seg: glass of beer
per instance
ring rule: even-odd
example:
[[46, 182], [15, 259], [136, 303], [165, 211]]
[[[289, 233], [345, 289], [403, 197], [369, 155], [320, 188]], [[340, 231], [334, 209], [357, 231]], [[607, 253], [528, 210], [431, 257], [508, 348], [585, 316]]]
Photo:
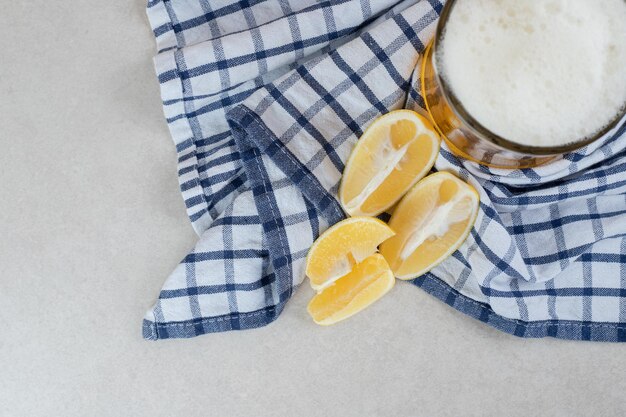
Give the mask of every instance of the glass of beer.
[[489, 166], [512, 169], [527, 168], [547, 163], [614, 133], [626, 120], [626, 0], [448, 0], [442, 11], [434, 39], [426, 50], [421, 69], [421, 87], [427, 110], [435, 126], [455, 155]]

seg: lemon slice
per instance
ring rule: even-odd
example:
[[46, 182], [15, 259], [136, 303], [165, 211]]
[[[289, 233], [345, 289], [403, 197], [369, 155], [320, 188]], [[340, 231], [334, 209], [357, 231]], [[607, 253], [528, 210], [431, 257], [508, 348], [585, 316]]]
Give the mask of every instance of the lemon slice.
[[339, 279], [331, 286], [314, 296], [308, 305], [307, 310], [316, 323], [322, 325], [329, 325], [334, 324], [355, 314], [372, 304], [388, 292], [395, 285], [395, 279], [384, 257], [377, 253], [368, 257], [356, 266], [345, 276]]
[[440, 172], [424, 178], [403, 198], [396, 208], [389, 222], [390, 227], [398, 233], [381, 245], [380, 252], [387, 260], [396, 277], [405, 280], [423, 275], [458, 249], [467, 237], [475, 221], [478, 212], [479, 196], [474, 188], [450, 173]]
[[310, 283], [314, 290], [320, 291], [330, 285], [335, 281], [349, 273], [355, 265], [361, 262], [377, 251], [377, 247], [384, 241], [394, 235], [393, 230], [385, 223], [375, 218], [363, 217], [352, 217], [338, 223], [327, 230], [315, 241], [307, 256], [306, 263], [306, 274], [310, 279]]
[[429, 121], [414, 111], [397, 109], [375, 120], [360, 138], [350, 156], [344, 170], [339, 192], [340, 203], [349, 215], [376, 216], [395, 204], [406, 192], [432, 168], [440, 148], [440, 139]]

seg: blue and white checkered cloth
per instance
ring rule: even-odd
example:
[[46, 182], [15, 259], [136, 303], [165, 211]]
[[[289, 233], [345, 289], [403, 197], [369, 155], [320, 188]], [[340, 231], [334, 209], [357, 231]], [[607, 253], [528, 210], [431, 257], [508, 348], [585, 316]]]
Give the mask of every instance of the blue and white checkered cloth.
[[[313, 0], [149, 0], [148, 13], [160, 51], [155, 60], [167, 120], [178, 152], [180, 185], [190, 219], [200, 239], [167, 280], [154, 307], [144, 316], [143, 333], [146, 339], [193, 337], [204, 333], [264, 326], [278, 317], [292, 293], [304, 278], [304, 257], [315, 238], [330, 225], [345, 217], [337, 201], [337, 188], [346, 158], [365, 127], [381, 114], [403, 107], [422, 111], [416, 63], [433, 33], [443, 2], [435, 0], [374, 1], [362, 0], [317, 1]], [[443, 144], [435, 168], [453, 172], [473, 184], [481, 194], [481, 210], [471, 235], [455, 254], [429, 273], [411, 282], [458, 310], [506, 332], [522, 337], [553, 337], [582, 340], [626, 341], [626, 139], [624, 123], [610, 137], [544, 167], [514, 171], [495, 170], [457, 159]]]

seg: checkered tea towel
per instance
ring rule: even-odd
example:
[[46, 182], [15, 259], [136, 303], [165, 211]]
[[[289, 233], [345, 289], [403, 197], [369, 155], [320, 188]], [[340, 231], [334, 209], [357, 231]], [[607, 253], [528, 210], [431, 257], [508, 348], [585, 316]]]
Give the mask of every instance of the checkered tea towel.
[[[143, 334], [148, 339], [193, 337], [205, 333], [264, 326], [278, 317], [292, 293], [304, 279], [304, 257], [316, 237], [332, 224], [346, 217], [337, 201], [337, 187], [346, 160], [359, 136], [372, 120], [391, 110], [404, 107], [422, 110], [416, 64], [433, 33], [443, 3], [436, 0], [373, 1], [363, 0], [314, 1], [310, 0], [150, 0], [148, 13], [160, 51], [155, 60], [165, 113], [178, 153], [178, 174], [185, 205], [200, 240], [165, 282], [157, 301], [144, 317]], [[480, 214], [468, 239], [449, 259], [412, 283], [460, 311], [508, 333], [525, 337], [554, 337], [579, 340], [626, 341], [626, 137], [624, 124], [608, 138], [544, 167], [515, 171], [495, 170], [457, 159], [444, 144], [434, 168], [449, 171], [470, 182], [481, 194]]]

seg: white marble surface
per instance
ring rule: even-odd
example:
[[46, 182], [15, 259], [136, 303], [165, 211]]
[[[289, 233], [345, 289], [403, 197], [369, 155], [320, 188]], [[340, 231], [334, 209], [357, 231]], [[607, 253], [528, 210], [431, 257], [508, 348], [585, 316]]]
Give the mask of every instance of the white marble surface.
[[140, 328], [143, 313], [153, 302], [165, 277], [193, 244], [196, 237], [187, 221], [175, 174], [175, 154], [162, 114], [151, 59], [155, 49], [144, 13], [144, 0], [74, 1], [1, 1], [0, 41], [0, 237], [0, 417], [149, 416], [529, 416], [626, 416], [626, 345], [543, 340], [523, 340], [502, 334], [452, 310], [414, 287], [402, 283], [371, 309], [338, 326], [324, 328], [315, 326], [304, 311], [312, 290], [301, 287], [278, 321], [263, 329], [210, 335], [188, 340], [148, 342], [141, 339]]

